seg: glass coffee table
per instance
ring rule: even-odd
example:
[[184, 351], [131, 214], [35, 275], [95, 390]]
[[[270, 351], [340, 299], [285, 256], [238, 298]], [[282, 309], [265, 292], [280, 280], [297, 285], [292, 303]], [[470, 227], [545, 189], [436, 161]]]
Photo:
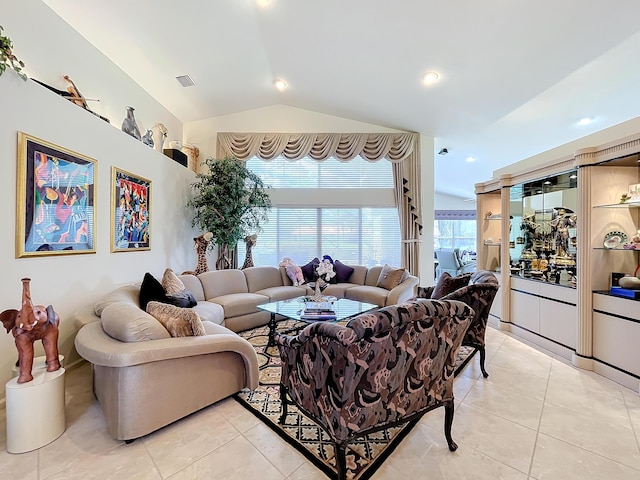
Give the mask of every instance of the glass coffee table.
[[268, 347], [275, 346], [275, 334], [278, 321], [275, 317], [280, 316], [286, 319], [297, 320], [302, 322], [311, 323], [322, 321], [335, 323], [379, 307], [375, 304], [355, 301], [347, 299], [339, 299], [333, 302], [333, 309], [337, 317], [329, 320], [302, 319], [305, 307], [305, 303], [297, 299], [288, 300], [268, 303], [256, 306], [259, 309], [270, 312], [271, 316], [268, 326], [269, 326]]

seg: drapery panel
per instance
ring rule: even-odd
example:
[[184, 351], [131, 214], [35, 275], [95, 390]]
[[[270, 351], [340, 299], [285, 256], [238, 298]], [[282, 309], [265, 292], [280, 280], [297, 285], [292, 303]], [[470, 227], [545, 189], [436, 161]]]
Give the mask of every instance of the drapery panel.
[[345, 162], [353, 159], [358, 156], [372, 162], [385, 159], [393, 163], [395, 189], [402, 239], [402, 262], [410, 273], [417, 276], [419, 271], [419, 238], [422, 228], [420, 193], [420, 158], [419, 135], [415, 133], [250, 133], [220, 132], [217, 136], [217, 157], [233, 156], [241, 160], [257, 157], [267, 161], [281, 156], [292, 161], [307, 157], [320, 161], [332, 157]]

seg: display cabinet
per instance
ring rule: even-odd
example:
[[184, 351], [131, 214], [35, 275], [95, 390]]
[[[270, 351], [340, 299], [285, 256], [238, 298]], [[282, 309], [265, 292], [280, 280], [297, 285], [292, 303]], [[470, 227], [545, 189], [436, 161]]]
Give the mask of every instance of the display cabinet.
[[623, 283], [640, 283], [640, 267], [640, 133], [608, 143], [581, 149], [552, 161], [546, 160], [539, 165], [501, 174], [500, 179], [476, 185], [478, 204], [478, 252], [483, 251], [477, 267], [500, 271], [501, 293], [500, 314], [491, 323], [572, 361], [575, 366], [594, 371], [637, 391], [640, 387], [640, 299], [640, 289], [622, 292], [614, 286], [623, 275]]
[[510, 209], [509, 264], [510, 274], [561, 285], [575, 287], [577, 278], [576, 258], [577, 248], [577, 224], [578, 220], [577, 207], [577, 171], [570, 171], [515, 185], [510, 190]]

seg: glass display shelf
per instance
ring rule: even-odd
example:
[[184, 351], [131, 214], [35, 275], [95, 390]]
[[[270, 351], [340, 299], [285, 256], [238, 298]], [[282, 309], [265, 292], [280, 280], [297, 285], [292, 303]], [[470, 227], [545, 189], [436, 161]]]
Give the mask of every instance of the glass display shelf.
[[640, 202], [628, 202], [626, 203], [607, 204], [601, 205], [596, 205], [592, 208], [640, 208]]

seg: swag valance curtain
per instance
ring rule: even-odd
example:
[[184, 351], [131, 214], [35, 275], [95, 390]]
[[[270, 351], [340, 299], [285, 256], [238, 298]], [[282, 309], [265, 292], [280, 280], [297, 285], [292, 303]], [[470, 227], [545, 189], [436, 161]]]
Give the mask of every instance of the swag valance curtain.
[[373, 162], [385, 159], [393, 163], [394, 180], [402, 239], [402, 262], [412, 275], [418, 275], [419, 263], [419, 237], [422, 227], [420, 204], [420, 164], [419, 135], [415, 133], [232, 133], [220, 132], [217, 137], [217, 157], [233, 156], [241, 160], [257, 157], [267, 161], [280, 156], [293, 161], [307, 157], [320, 161], [332, 157], [345, 162], [360, 156], [368, 161]]

